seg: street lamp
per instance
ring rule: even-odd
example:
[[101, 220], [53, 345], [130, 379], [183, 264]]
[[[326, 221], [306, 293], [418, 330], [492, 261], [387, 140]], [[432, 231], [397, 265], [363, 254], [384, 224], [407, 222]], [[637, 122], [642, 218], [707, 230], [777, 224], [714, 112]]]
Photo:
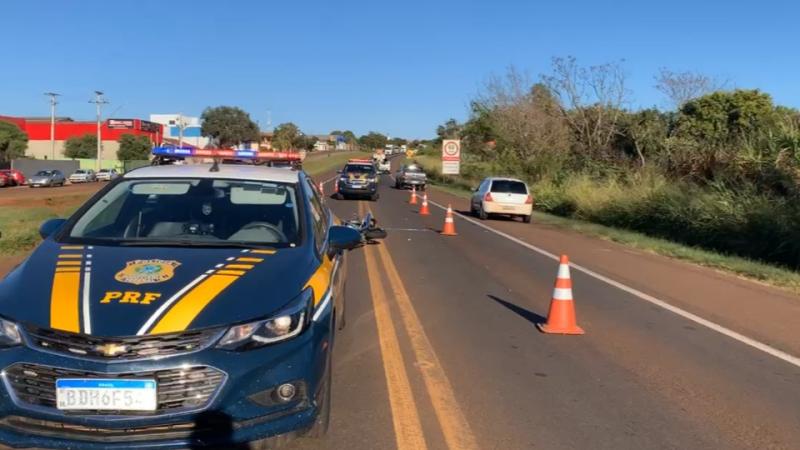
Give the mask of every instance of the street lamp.
[[48, 92], [43, 94], [50, 97], [51, 113], [50, 135], [51, 145], [51, 160], [55, 160], [55, 108], [58, 103], [56, 99], [60, 94], [52, 92]]
[[105, 99], [103, 98], [104, 92], [95, 90], [95, 99], [89, 101], [89, 103], [94, 103], [96, 106], [97, 134], [97, 143], [96, 166], [96, 171], [99, 171], [101, 168], [102, 151], [101, 130], [101, 111], [102, 105], [110, 103]]

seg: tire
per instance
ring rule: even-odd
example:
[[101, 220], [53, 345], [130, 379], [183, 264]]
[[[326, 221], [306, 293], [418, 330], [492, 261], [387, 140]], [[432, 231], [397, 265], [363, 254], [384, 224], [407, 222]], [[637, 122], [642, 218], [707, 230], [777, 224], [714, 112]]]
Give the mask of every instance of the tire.
[[426, 189], [426, 185], [421, 185], [419, 189], [419, 190], [424, 192]]
[[481, 220], [486, 220], [488, 219], [488, 215], [484, 210], [482, 205], [481, 205], [478, 210], [478, 218]]
[[531, 215], [526, 215], [521, 217], [524, 223], [530, 223], [531, 221]]
[[370, 201], [377, 201], [380, 197], [381, 196], [377, 193], [370, 195]]
[[402, 189], [402, 185], [397, 181], [395, 181], [395, 189]]
[[[330, 422], [331, 400], [332, 370], [331, 360], [332, 355], [329, 353], [326, 369], [325, 381], [320, 394], [323, 403], [316, 419], [314, 423], [304, 436], [312, 439], [322, 439], [327, 433]], [[333, 351], [330, 348], [329, 352]]]

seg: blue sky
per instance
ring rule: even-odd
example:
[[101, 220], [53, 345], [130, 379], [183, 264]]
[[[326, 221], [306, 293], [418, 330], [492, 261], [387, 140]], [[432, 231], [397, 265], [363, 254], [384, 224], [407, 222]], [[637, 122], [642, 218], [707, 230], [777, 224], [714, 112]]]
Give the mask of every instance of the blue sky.
[[58, 114], [83, 119], [93, 117], [93, 105], [86, 103], [95, 89], [104, 90], [111, 102], [106, 111], [116, 117], [146, 117], [151, 113], [181, 112], [196, 116], [209, 105], [237, 105], [248, 111], [264, 127], [270, 109], [274, 125], [291, 120], [311, 134], [346, 128], [361, 134], [371, 130], [412, 138], [432, 136], [437, 125], [450, 117], [466, 119], [468, 104], [487, 76], [514, 65], [535, 77], [548, 70], [551, 57], [572, 55], [585, 65], [624, 59], [634, 106], [664, 105], [664, 100], [653, 87], [653, 76], [661, 66], [677, 71], [694, 70], [728, 80], [729, 86], [763, 89], [784, 105], [800, 107], [800, 1], [736, 1], [672, 0], [668, 2], [634, 1], [454, 1], [189, 1], [70, 1], [9, 0], [0, 6], [0, 33], [4, 55], [0, 73], [0, 115], [49, 115], [45, 90], [63, 93]]

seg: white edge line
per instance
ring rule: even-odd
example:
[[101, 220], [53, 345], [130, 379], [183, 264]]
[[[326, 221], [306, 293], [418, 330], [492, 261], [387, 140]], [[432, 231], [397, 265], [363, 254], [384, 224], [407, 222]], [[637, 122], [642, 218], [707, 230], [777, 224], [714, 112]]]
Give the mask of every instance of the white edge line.
[[[609, 278], [580, 265], [573, 263], [569, 263], [573, 268], [603, 282], [682, 317], [719, 333], [795, 366], [800, 368], [800, 358], [761, 342], [675, 306], [657, 298]], [[459, 212], [453, 212], [460, 218], [475, 225], [556, 261], [560, 260], [558, 256], [536, 246], [470, 218]], [[448, 208], [429, 199], [429, 203], [443, 210]]]
[[156, 310], [155, 312], [140, 329], [137, 333], [137, 335], [143, 335], [164, 312], [168, 308], [186, 292], [208, 276], [203, 273], [185, 286], [171, 297]]
[[91, 334], [90, 300], [90, 287], [91, 271], [86, 269], [84, 276], [82, 302], [84, 329], [84, 334]]

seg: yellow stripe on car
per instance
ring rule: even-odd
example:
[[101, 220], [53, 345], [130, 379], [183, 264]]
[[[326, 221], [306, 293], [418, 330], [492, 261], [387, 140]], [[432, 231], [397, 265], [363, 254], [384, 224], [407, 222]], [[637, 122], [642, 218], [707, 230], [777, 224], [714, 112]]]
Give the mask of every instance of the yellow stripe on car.
[[310, 287], [311, 287], [314, 294], [314, 306], [317, 306], [330, 286], [331, 276], [333, 265], [333, 260], [327, 255], [323, 257], [323, 261], [305, 285], [304, 289]]
[[54, 275], [51, 294], [50, 315], [50, 328], [77, 333], [80, 332], [79, 313], [79, 304], [80, 270], [73, 270], [57, 269]]
[[215, 273], [204, 280], [191, 290], [172, 307], [156, 324], [150, 331], [150, 334], [156, 334], [184, 331], [191, 323], [203, 310], [209, 303], [238, 278], [238, 276], [226, 275]]
[[80, 261], [58, 261], [56, 264], [57, 267], [70, 266], [81, 266], [82, 262]]
[[256, 254], [260, 254], [271, 255], [276, 253], [276, 250], [268, 249], [255, 249], [250, 251], [250, 253]]
[[254, 268], [254, 265], [246, 264], [228, 264], [224, 266], [224, 269], [243, 270], [248, 270]]
[[59, 254], [58, 257], [60, 259], [80, 259], [84, 256], [81, 254]]
[[239, 257], [234, 261], [238, 262], [249, 263], [258, 263], [263, 261], [263, 258], [245, 257]]
[[221, 269], [216, 272], [217, 274], [224, 275], [241, 276], [245, 274], [246, 273], [245, 271], [235, 270], [229, 270]]

